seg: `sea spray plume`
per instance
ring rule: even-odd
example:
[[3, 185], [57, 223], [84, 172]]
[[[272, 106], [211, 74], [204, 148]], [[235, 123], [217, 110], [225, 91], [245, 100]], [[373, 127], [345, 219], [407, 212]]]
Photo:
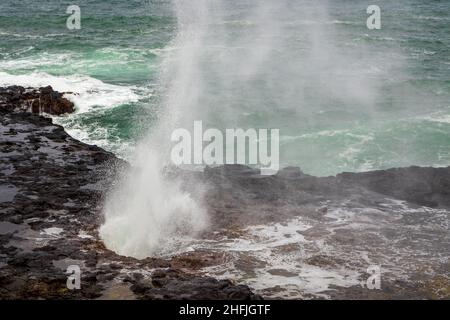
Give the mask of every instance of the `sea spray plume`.
[[[195, 120], [202, 120], [206, 127], [213, 127], [223, 131], [228, 128], [280, 128], [281, 139], [295, 137], [281, 144], [280, 156], [282, 165], [299, 164], [307, 170], [325, 172], [330, 165], [336, 165], [341, 157], [347, 162], [346, 151], [361, 149], [366, 140], [342, 138], [331, 153], [321, 143], [315, 143], [303, 138], [295, 139], [306, 133], [343, 130], [375, 122], [381, 117], [379, 108], [383, 90], [388, 80], [401, 74], [400, 58], [386, 59], [384, 55], [394, 56], [390, 50], [373, 52], [367, 43], [354, 41], [355, 34], [343, 32], [335, 22], [333, 2], [304, 0], [269, 0], [265, 1], [229, 0], [194, 1], [177, 1], [177, 17], [183, 21], [183, 37], [178, 38], [169, 73], [176, 81], [173, 87], [181, 90], [170, 90], [176, 111], [180, 113], [178, 127], [190, 128]], [[361, 32], [369, 32], [365, 28], [365, 7], [362, 7]], [[200, 4], [204, 14], [199, 15], [194, 9]]]
[[[278, 21], [271, 16], [278, 12], [274, 9], [279, 6], [276, 1], [252, 2], [242, 1], [203, 0], [180, 0], [173, 2], [179, 26], [178, 35], [173, 44], [176, 49], [166, 61], [164, 77], [164, 82], [169, 84], [167, 89], [168, 105], [174, 120], [172, 128], [179, 127], [191, 127], [194, 120], [203, 120], [206, 125], [211, 124], [215, 127], [221, 129], [231, 128], [239, 123], [238, 119], [241, 114], [242, 109], [248, 107], [245, 102], [245, 97], [249, 95], [256, 96], [257, 92], [250, 86], [259, 77], [260, 73], [268, 59], [268, 55], [277, 45], [276, 40], [278, 33]], [[236, 32], [233, 28], [233, 23], [255, 23], [252, 28], [241, 34]], [[236, 98], [242, 93], [235, 90], [240, 88], [250, 89], [243, 95], [242, 105], [235, 105]]]
[[[101, 236], [109, 248], [119, 253], [140, 258], [164, 252], [170, 252], [172, 245], [176, 245], [176, 240], [185, 236], [194, 236], [207, 226], [208, 220], [205, 209], [187, 193], [183, 192], [176, 180], [168, 180], [163, 173], [164, 168], [170, 164], [168, 154], [170, 138], [170, 133], [177, 125], [184, 112], [183, 105], [190, 102], [198, 95], [194, 90], [201, 90], [201, 86], [189, 77], [197, 68], [193, 62], [196, 49], [192, 51], [192, 46], [201, 41], [203, 27], [201, 20], [189, 21], [189, 12], [180, 7], [182, 3], [175, 3], [175, 9], [178, 19], [178, 35], [172, 43], [172, 47], [179, 47], [175, 54], [176, 62], [169, 54], [163, 64], [161, 74], [161, 83], [166, 89], [163, 95], [162, 111], [159, 122], [137, 149], [133, 165], [123, 176], [117, 188], [110, 193], [105, 204], [105, 222], [100, 231]], [[206, 2], [200, 1], [189, 11], [197, 17], [209, 17], [204, 11]]]
[[[379, 77], [368, 73], [373, 62], [363, 50], [338, 46], [347, 39], [334, 31], [326, 2], [277, 0], [258, 1], [198, 0], [176, 0], [173, 4], [178, 26], [177, 34], [169, 46], [169, 50], [161, 67], [161, 112], [158, 122], [137, 152], [137, 165], [126, 177], [119, 188], [109, 196], [105, 209], [106, 222], [100, 231], [107, 245], [124, 254], [146, 256], [158, 251], [167, 239], [174, 239], [179, 221], [187, 221], [187, 229], [198, 232], [205, 224], [206, 214], [199, 204], [164, 177], [161, 170], [170, 164], [170, 135], [176, 128], [190, 128], [195, 120], [202, 120], [205, 126], [220, 129], [245, 127], [279, 129], [282, 133], [295, 136], [307, 126], [314, 127], [319, 113], [342, 114], [342, 120], [332, 115], [328, 121], [335, 129], [348, 125], [347, 114], [372, 114], [378, 94]], [[302, 154], [296, 154], [296, 159], [317, 163], [323, 158], [323, 152], [316, 152], [309, 158], [301, 158]]]
[[[385, 76], [384, 70], [393, 70], [388, 62], [377, 64], [377, 56], [362, 45], [355, 47], [347, 45], [352, 40], [337, 32], [326, 1], [284, 0], [251, 1], [246, 0], [181, 0], [173, 2], [179, 26], [178, 35], [172, 44], [173, 48], [165, 63], [163, 75], [169, 113], [176, 121], [163, 122], [172, 124], [171, 129], [178, 127], [189, 128], [195, 120], [202, 120], [206, 126], [222, 129], [237, 127], [279, 128], [287, 134], [294, 135], [308, 123], [314, 126], [318, 112], [327, 111], [345, 113], [374, 114], [376, 101], [379, 95], [380, 80]], [[290, 120], [298, 121], [286, 121], [287, 113]], [[336, 121], [336, 127], [343, 124]]]
[[[161, 69], [162, 104], [159, 124], [152, 129], [148, 136], [137, 149], [133, 165], [124, 175], [118, 185], [108, 196], [104, 208], [105, 222], [100, 231], [100, 235], [109, 248], [121, 254], [140, 258], [160, 253], [170, 245], [170, 241], [188, 235], [194, 235], [205, 228], [207, 221], [206, 211], [189, 195], [181, 191], [177, 182], [167, 180], [162, 171], [168, 165], [170, 150], [170, 133], [178, 127], [186, 127], [198, 118], [208, 120], [213, 117], [208, 108], [214, 112], [221, 111], [226, 114], [227, 119], [234, 117], [232, 108], [227, 104], [226, 93], [231, 91], [228, 85], [229, 76], [224, 72], [227, 67], [234, 70], [236, 61], [243, 57], [225, 56], [225, 60], [213, 61], [216, 66], [208, 65], [208, 61], [216, 55], [215, 45], [234, 46], [227, 39], [227, 31], [225, 2], [204, 0], [184, 1], [173, 2], [178, 25], [177, 35], [170, 45], [174, 50], [167, 55]], [[275, 44], [262, 39], [240, 51], [239, 54], [250, 55], [241, 71], [236, 73], [236, 78], [242, 82], [254, 80], [266, 59], [266, 55]], [[270, 12], [276, 2], [269, 2], [265, 5], [256, 5], [255, 9], [244, 13], [259, 21], [258, 28], [254, 33], [258, 34], [268, 31], [278, 34], [276, 26], [271, 24]], [[210, 101], [213, 82], [226, 94], [221, 96], [222, 110], [211, 107]], [[245, 39], [238, 37], [243, 44], [248, 41], [253, 41], [253, 34], [246, 34]], [[216, 37], [217, 42], [210, 43]], [[218, 72], [212, 74], [208, 71]]]
[[185, 4], [176, 1], [174, 5], [178, 20], [178, 34], [171, 44], [176, 50], [174, 56], [169, 54], [163, 63], [161, 73], [161, 84], [164, 88], [162, 110], [157, 124], [136, 150], [133, 165], [123, 176], [117, 187], [108, 195], [104, 208], [105, 222], [100, 229], [100, 234], [107, 247], [121, 254], [140, 258], [177, 251], [180, 239], [193, 237], [208, 226], [208, 217], [206, 211], [199, 202], [198, 196], [195, 201], [192, 196], [182, 190], [177, 179], [168, 179], [164, 174], [164, 169], [170, 165], [170, 134], [191, 110], [183, 108], [194, 105], [202, 87], [191, 75], [199, 68], [195, 65], [196, 45], [200, 45], [206, 21], [200, 17], [209, 18], [205, 11], [207, 1], [197, 1], [184, 9]]
[[155, 150], [144, 145], [138, 148], [136, 161], [133, 166], [126, 171], [119, 185], [108, 196], [104, 206], [105, 222], [100, 229], [100, 234], [109, 249], [123, 255], [144, 258], [148, 256], [168, 253], [178, 250], [179, 240], [188, 237], [193, 237], [207, 226], [207, 218], [206, 211], [188, 194], [182, 191], [177, 181], [168, 179], [162, 172], [161, 159], [155, 154]]

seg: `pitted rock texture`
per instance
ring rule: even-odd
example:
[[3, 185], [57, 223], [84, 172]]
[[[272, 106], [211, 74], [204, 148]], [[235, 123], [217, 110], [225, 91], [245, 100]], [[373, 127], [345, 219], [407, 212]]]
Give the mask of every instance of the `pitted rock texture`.
[[[189, 263], [184, 265], [178, 260], [151, 258], [141, 260], [120, 256], [105, 248], [99, 239], [97, 231], [102, 221], [101, 207], [104, 193], [114, 182], [114, 173], [128, 165], [111, 154], [97, 147], [82, 143], [70, 137], [61, 126], [52, 124], [51, 119], [25, 112], [13, 112], [0, 110], [0, 299], [223, 299], [253, 299], [258, 298], [248, 287], [234, 284], [227, 280], [217, 280], [189, 270]], [[67, 267], [75, 264], [81, 268], [81, 290], [69, 290], [67, 286]]]
[[[450, 168], [428, 168], [414, 167], [359, 173], [345, 173], [332, 177], [315, 177], [305, 174], [298, 168], [286, 168], [273, 176], [261, 176], [258, 170], [239, 165], [207, 168], [202, 172], [191, 172], [174, 169], [167, 170], [168, 176], [181, 177], [185, 190], [200, 198], [208, 210], [212, 226], [195, 242], [187, 244], [192, 250], [165, 258], [150, 257], [142, 260], [121, 256], [107, 249], [99, 239], [98, 229], [102, 222], [102, 206], [104, 195], [116, 182], [115, 176], [129, 165], [101, 148], [76, 141], [50, 119], [25, 111], [0, 94], [0, 160], [0, 299], [258, 299], [262, 297], [278, 298], [391, 299], [450, 299]], [[372, 265], [381, 266], [382, 284], [380, 290], [370, 290], [364, 285], [368, 275], [365, 270]], [[81, 268], [81, 290], [68, 290], [66, 268], [75, 264]], [[13, 92], [21, 89], [2, 88], [0, 92]]]

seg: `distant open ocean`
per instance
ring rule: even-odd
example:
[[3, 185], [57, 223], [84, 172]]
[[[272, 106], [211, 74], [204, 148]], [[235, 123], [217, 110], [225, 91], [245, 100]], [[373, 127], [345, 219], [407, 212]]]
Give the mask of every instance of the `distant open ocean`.
[[[252, 1], [232, 0], [216, 12], [207, 12], [197, 41], [187, 57], [187, 71], [197, 75], [196, 81], [200, 81], [195, 101], [186, 101], [186, 113], [191, 118], [204, 121], [209, 127], [278, 128], [281, 134], [280, 157], [282, 166], [300, 166], [306, 173], [323, 176], [346, 171], [363, 171], [413, 165], [428, 166], [450, 166], [450, 1], [401, 0], [393, 1], [372, 1], [382, 9], [382, 30], [369, 30], [366, 25], [368, 1], [284, 1], [283, 8], [275, 5], [271, 11], [252, 14]], [[158, 120], [164, 109], [161, 100], [166, 91], [162, 88], [163, 64], [181, 49], [173, 40], [179, 31], [172, 1], [130, 0], [85, 0], [69, 1], [1, 0], [0, 5], [0, 85], [16, 84], [30, 86], [52, 85], [56, 90], [75, 92], [71, 99], [76, 103], [77, 113], [54, 120], [66, 128], [70, 134], [86, 143], [96, 144], [128, 160], [135, 144]], [[72, 3], [81, 7], [82, 30], [67, 30], [66, 25], [66, 9]]]

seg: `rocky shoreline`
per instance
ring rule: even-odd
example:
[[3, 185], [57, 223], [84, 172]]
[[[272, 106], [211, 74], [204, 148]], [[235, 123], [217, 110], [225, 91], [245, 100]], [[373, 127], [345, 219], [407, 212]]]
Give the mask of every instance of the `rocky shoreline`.
[[[104, 192], [113, 181], [114, 170], [126, 164], [112, 154], [97, 147], [85, 144], [70, 137], [61, 126], [53, 124], [51, 119], [25, 111], [21, 105], [12, 105], [5, 99], [0, 106], [0, 299], [94, 299], [98, 298], [143, 299], [258, 299], [246, 286], [234, 285], [231, 281], [215, 279], [186, 271], [185, 265], [198, 263], [199, 257], [187, 258], [137, 260], [132, 258], [122, 257], [106, 249], [98, 237], [97, 231], [102, 219], [100, 212]], [[69, 265], [79, 265], [81, 269], [81, 290], [68, 290], [66, 284], [67, 277], [66, 270]], [[0, 93], [11, 90], [3, 89]]]
[[36, 114], [45, 113], [53, 115], [61, 115], [67, 113], [71, 113], [75, 111], [74, 103], [63, 96], [66, 94], [73, 94], [68, 92], [63, 93], [53, 90], [52, 86], [43, 87], [38, 89], [34, 88], [25, 88], [21, 86], [9, 86], [11, 87], [0, 88], [0, 110], [9, 111], [27, 111]]
[[[141, 260], [120, 256], [107, 249], [100, 240], [97, 231], [102, 222], [101, 206], [105, 192], [114, 182], [115, 174], [127, 164], [110, 153], [72, 138], [50, 119], [35, 113], [47, 112], [57, 114], [74, 111], [61, 95], [46, 87], [37, 90], [12, 87], [0, 89], [0, 299], [259, 299], [263, 297], [276, 297], [281, 288], [274, 286], [252, 290], [237, 274], [244, 274], [246, 279], [255, 279], [262, 274], [293, 280], [292, 270], [273, 267], [256, 255], [205, 248], [167, 258], [149, 258]], [[207, 188], [205, 200], [214, 230], [203, 235], [207, 240], [220, 242], [226, 239], [228, 243], [242, 239], [251, 227], [263, 224], [285, 226], [293, 219], [300, 219], [307, 227], [285, 237], [290, 241], [274, 245], [270, 254], [279, 253], [291, 257], [298, 253], [299, 274], [308, 288], [305, 265], [325, 273], [324, 280], [337, 269], [357, 273], [357, 280], [362, 282], [364, 272], [370, 264], [381, 265], [385, 271], [381, 290], [370, 290], [352, 282], [333, 283], [325, 289], [296, 292], [295, 298], [405, 299], [412, 298], [439, 299], [450, 298], [449, 262], [450, 252], [450, 168], [425, 168], [415, 167], [360, 173], [346, 173], [331, 177], [320, 178], [307, 175], [297, 168], [286, 168], [273, 177], [261, 176], [258, 171], [242, 166], [226, 166], [198, 172], [175, 172], [183, 177], [186, 187], [195, 194], [192, 181], [201, 181]], [[81, 269], [81, 290], [69, 290], [66, 285], [68, 265], [79, 265]], [[213, 271], [232, 264], [236, 274], [233, 280], [227, 280], [233, 272]], [[35, 107], [37, 99], [41, 101], [39, 108]]]

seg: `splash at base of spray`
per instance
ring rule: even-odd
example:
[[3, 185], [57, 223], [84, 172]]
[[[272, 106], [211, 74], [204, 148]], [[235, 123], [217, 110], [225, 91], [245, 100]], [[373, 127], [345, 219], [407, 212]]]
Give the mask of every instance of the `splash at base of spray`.
[[140, 151], [141, 165], [129, 169], [117, 188], [109, 194], [104, 208], [105, 222], [101, 227], [99, 231], [102, 239], [108, 248], [122, 255], [142, 258], [178, 251], [179, 238], [194, 237], [208, 226], [208, 218], [206, 212], [192, 196], [182, 191], [178, 183], [165, 178], [162, 172], [160, 163], [150, 150]]

